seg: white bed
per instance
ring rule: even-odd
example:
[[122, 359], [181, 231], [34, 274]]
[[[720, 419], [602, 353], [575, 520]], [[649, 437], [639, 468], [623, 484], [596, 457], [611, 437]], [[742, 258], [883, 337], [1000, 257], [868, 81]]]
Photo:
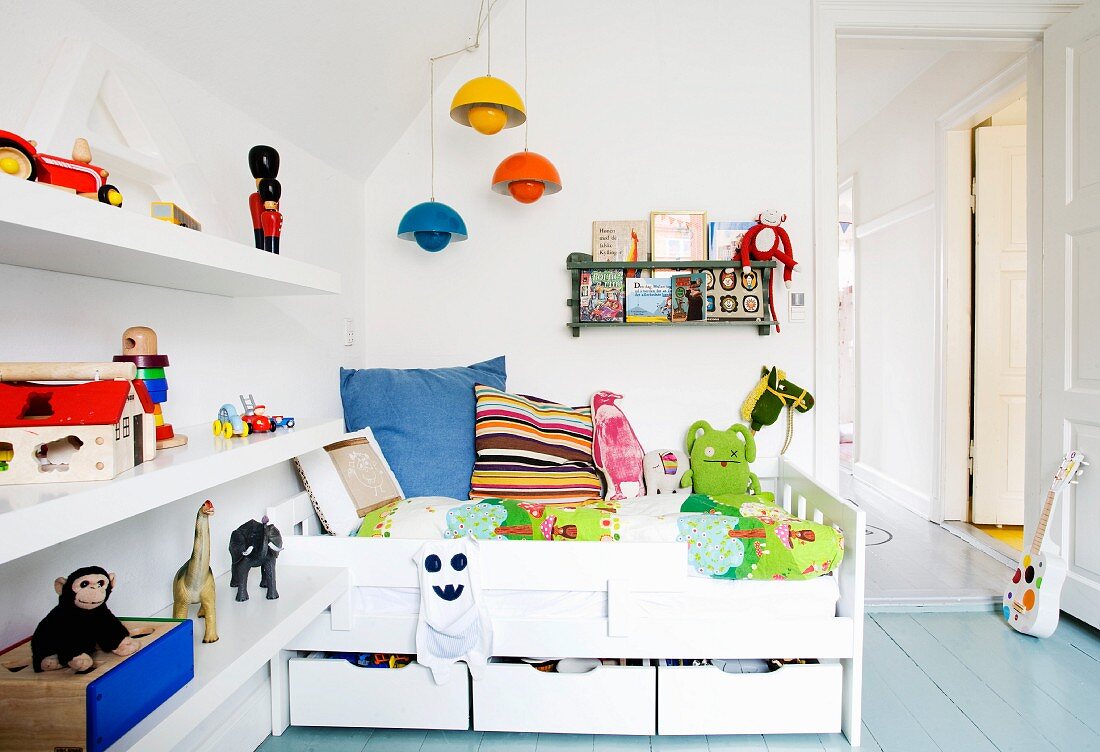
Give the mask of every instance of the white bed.
[[349, 573], [348, 594], [296, 638], [272, 665], [273, 733], [281, 733], [288, 724], [313, 725], [469, 728], [484, 730], [638, 734], [801, 733], [842, 731], [855, 747], [859, 742], [863, 627], [864, 515], [858, 508], [833, 496], [788, 462], [761, 460], [755, 468], [783, 507], [802, 519], [839, 525], [846, 537], [845, 559], [836, 574], [800, 582], [712, 581], [688, 576], [682, 543], [567, 543], [554, 545], [493, 541], [481, 542], [482, 580], [494, 622], [494, 655], [508, 657], [541, 656], [619, 658], [804, 658], [818, 663], [785, 667], [769, 674], [727, 675], [712, 667], [604, 667], [583, 675], [546, 674], [516, 664], [492, 664], [482, 681], [435, 686], [419, 665], [400, 670], [361, 669], [343, 661], [302, 657], [310, 651], [415, 653], [417, 575], [411, 559], [423, 541], [322, 536], [308, 498], [303, 494], [268, 510], [269, 517], [285, 534], [280, 564], [345, 567]]

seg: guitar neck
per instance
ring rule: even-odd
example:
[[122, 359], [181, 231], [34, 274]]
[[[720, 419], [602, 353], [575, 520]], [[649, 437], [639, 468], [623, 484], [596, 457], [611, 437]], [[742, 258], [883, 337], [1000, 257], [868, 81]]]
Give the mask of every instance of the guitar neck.
[[1032, 555], [1037, 555], [1040, 551], [1051, 512], [1053, 508], [1056, 496], [1056, 491], [1052, 488], [1048, 492], [1042, 512], [1037, 524], [1030, 551]]

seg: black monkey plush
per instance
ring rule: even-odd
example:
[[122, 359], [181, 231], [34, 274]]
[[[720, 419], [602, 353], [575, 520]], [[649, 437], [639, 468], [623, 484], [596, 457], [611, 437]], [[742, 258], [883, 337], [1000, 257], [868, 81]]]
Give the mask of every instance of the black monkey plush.
[[34, 672], [55, 670], [67, 666], [78, 672], [85, 672], [93, 667], [92, 655], [98, 646], [119, 656], [127, 656], [139, 649], [139, 644], [130, 637], [127, 628], [111, 613], [106, 604], [115, 583], [115, 576], [97, 565], [78, 569], [66, 578], [59, 578], [54, 582], [60, 603], [38, 624], [31, 641]]

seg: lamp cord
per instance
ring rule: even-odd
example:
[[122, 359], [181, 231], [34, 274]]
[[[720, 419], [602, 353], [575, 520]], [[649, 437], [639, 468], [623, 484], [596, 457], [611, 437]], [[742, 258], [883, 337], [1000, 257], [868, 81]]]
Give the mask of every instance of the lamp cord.
[[[430, 106], [429, 113], [431, 152], [431, 201], [434, 201], [435, 157], [434, 128], [434, 63], [438, 60], [444, 59], [465, 52], [472, 52], [480, 47], [480, 37], [483, 27], [487, 32], [487, 58], [491, 59], [491, 10], [499, 0], [480, 0], [478, 16], [473, 43], [452, 51], [429, 58], [430, 76]], [[525, 1], [525, 60], [526, 58], [526, 0]], [[526, 61], [525, 63], [525, 92], [526, 90]]]
[[[529, 115], [530, 106], [529, 108], [528, 74], [528, 0], [524, 0], [524, 96], [527, 112]], [[524, 126], [524, 151], [528, 152], [528, 129], [529, 117], [525, 117]]]

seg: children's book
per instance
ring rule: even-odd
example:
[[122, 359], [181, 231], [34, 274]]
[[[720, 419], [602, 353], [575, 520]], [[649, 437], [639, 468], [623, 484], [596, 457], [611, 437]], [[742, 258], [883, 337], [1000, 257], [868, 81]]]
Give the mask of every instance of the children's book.
[[[643, 262], [649, 260], [649, 222], [645, 220], [628, 220], [624, 221], [593, 221], [592, 226], [592, 252], [593, 260], [599, 262]], [[637, 269], [630, 269], [625, 272], [626, 277], [642, 277], [641, 271]]]
[[620, 269], [601, 269], [597, 270], [581, 270], [580, 275], [580, 322], [612, 322], [624, 320], [624, 300], [625, 296], [624, 279], [624, 271]]
[[672, 280], [668, 278], [631, 278], [626, 280], [626, 322], [631, 323], [650, 323], [670, 320], [672, 305]]
[[706, 275], [702, 272], [686, 274], [677, 274], [671, 277], [672, 293], [672, 303], [671, 320], [675, 323], [690, 321], [700, 321], [704, 320], [706, 281]]
[[735, 254], [739, 251], [741, 242], [745, 232], [757, 223], [750, 221], [718, 221], [709, 223], [709, 232], [708, 255], [710, 260], [732, 260]]

